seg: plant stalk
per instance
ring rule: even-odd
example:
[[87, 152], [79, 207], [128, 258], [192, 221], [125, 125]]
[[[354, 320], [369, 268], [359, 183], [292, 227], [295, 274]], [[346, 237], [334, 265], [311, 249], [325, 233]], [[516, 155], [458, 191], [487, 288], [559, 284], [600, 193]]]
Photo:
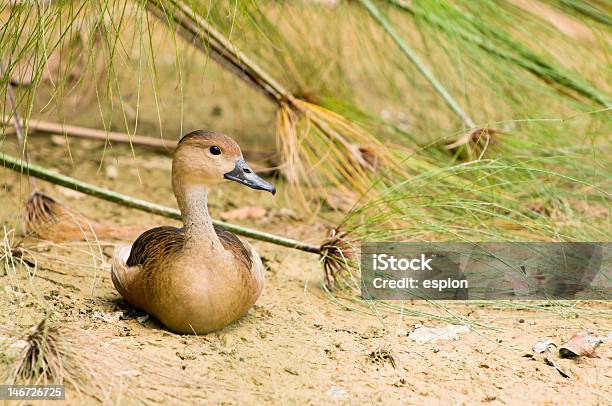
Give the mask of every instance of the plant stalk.
[[586, 17], [593, 19], [593, 20], [606, 25], [609, 27], [612, 27], [612, 18], [610, 15], [610, 13], [600, 9], [593, 4], [586, 1], [568, 0], [558, 0], [561, 5], [570, 9]]
[[359, 0], [371, 15], [391, 37], [401, 50], [410, 60], [421, 73], [430, 83], [433, 87], [442, 97], [451, 110], [458, 115], [465, 125], [469, 128], [475, 128], [476, 124], [468, 115], [459, 104], [446, 89], [437, 79], [429, 69], [420, 59], [417, 54], [413, 51], [399, 35], [394, 28], [388, 19], [382, 15], [380, 11], [371, 0]]
[[[29, 164], [21, 160], [6, 154], [0, 154], [0, 165], [19, 173], [26, 173], [30, 176], [98, 198], [125, 206], [172, 219], [181, 220], [181, 214], [179, 210], [170, 208], [143, 200], [118, 193], [104, 188], [80, 181], [74, 178], [53, 172], [37, 165]], [[233, 224], [217, 220], [212, 220], [213, 224], [240, 235], [262, 241], [311, 253], [320, 254], [320, 246], [306, 243], [292, 239]]]
[[442, 30], [450, 34], [457, 34], [465, 40], [473, 43], [482, 49], [500, 58], [508, 60], [546, 81], [551, 81], [567, 88], [605, 107], [612, 106], [612, 101], [609, 96], [596, 90], [584, 80], [577, 80], [567, 73], [537, 55], [524, 45], [514, 40], [504, 32], [483, 25], [482, 21], [476, 19], [471, 15], [462, 15], [472, 24], [481, 31], [485, 30], [516, 52], [511, 52], [500, 48], [482, 36], [454, 27], [450, 30], [445, 21], [429, 13], [419, 13], [404, 0], [386, 0], [391, 4], [413, 15], [417, 15]]
[[149, 0], [147, 4], [148, 9], [159, 19], [166, 23], [179, 26], [178, 32], [190, 43], [211, 56], [216, 62], [227, 68], [246, 82], [278, 104], [293, 99], [293, 95], [269, 75], [259, 66], [241, 51], [194, 10], [188, 5], [179, 0]]
[[[168, 151], [173, 151], [176, 147], [176, 141], [172, 140], [166, 140], [139, 135], [134, 135], [111, 131], [106, 131], [97, 129], [51, 122], [40, 120], [30, 120], [27, 127], [30, 131], [49, 134], [65, 134], [77, 138], [133, 144]], [[4, 116], [3, 121], [6, 124], [10, 124], [12, 120]], [[23, 126], [23, 120], [20, 125]]]
[[[177, 141], [173, 140], [168, 140], [140, 135], [134, 135], [125, 133], [101, 130], [93, 128], [70, 125], [40, 120], [29, 120], [28, 127], [30, 133], [54, 134], [65, 135], [76, 138], [100, 141], [103, 142], [112, 142], [144, 147], [151, 148], [164, 153], [171, 153], [176, 149]], [[246, 159], [258, 161], [275, 161], [274, 154], [259, 150], [244, 149], [242, 151]], [[4, 125], [13, 124], [11, 117], [4, 116], [3, 119]], [[261, 168], [257, 171], [270, 171], [276, 168]]]

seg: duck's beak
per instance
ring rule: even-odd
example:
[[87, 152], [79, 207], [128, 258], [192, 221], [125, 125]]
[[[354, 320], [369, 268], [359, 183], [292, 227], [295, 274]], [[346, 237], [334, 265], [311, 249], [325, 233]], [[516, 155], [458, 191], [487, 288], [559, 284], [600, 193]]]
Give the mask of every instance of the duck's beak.
[[248, 165], [242, 157], [241, 157], [236, 160], [235, 168], [230, 172], [224, 174], [224, 178], [230, 180], [243, 184], [251, 188], [259, 190], [265, 190], [275, 195], [276, 190], [274, 186], [257, 175]]

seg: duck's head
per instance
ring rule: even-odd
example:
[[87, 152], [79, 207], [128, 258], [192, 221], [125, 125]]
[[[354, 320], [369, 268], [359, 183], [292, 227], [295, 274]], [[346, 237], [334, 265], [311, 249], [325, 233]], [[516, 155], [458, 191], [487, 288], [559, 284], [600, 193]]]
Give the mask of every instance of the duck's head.
[[173, 166], [173, 182], [179, 182], [184, 185], [204, 185], [211, 186], [220, 184], [229, 180], [234, 181], [255, 189], [268, 191], [275, 195], [276, 190], [274, 186], [257, 175], [244, 160], [239, 145], [227, 135], [211, 131], [200, 130], [184, 135], [180, 140], [174, 153]]

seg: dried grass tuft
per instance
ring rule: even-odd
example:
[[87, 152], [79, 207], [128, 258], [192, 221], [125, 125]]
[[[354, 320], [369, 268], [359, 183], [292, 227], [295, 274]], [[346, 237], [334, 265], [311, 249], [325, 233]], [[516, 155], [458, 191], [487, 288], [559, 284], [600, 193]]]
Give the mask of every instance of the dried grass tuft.
[[12, 375], [13, 382], [20, 382], [36, 384], [48, 384], [53, 383], [62, 384], [66, 381], [70, 381], [69, 371], [65, 369], [65, 356], [69, 353], [69, 348], [57, 325], [51, 325], [47, 316], [43, 320], [27, 332], [21, 339], [24, 345], [15, 363]]
[[352, 274], [352, 270], [356, 267], [356, 263], [359, 259], [359, 248], [357, 242], [350, 239], [349, 234], [340, 230], [339, 228], [335, 228], [330, 231], [327, 239], [322, 243], [320, 256], [324, 271], [324, 282], [327, 289], [332, 290], [340, 288], [344, 281]]
[[498, 142], [497, 136], [504, 133], [501, 130], [492, 128], [474, 128], [465, 133], [454, 142], [445, 146], [445, 149], [455, 153], [459, 152], [466, 156], [466, 160], [479, 159], [483, 157], [488, 148]]
[[313, 205], [313, 200], [325, 201], [334, 196], [344, 196], [347, 204], [338, 204], [334, 207], [350, 207], [360, 196], [372, 191], [371, 186], [381, 170], [392, 171], [393, 169], [407, 177], [405, 169], [399, 166], [399, 159], [390, 149], [372, 134], [343, 116], [325, 108], [302, 100], [293, 99], [292, 105], [282, 104], [277, 115], [277, 141], [283, 161], [281, 168], [290, 185], [289, 192], [312, 211], [316, 211]]
[[[215, 397], [219, 399], [234, 399], [232, 386], [204, 376], [195, 376], [186, 374], [174, 359], [166, 359], [163, 355], [145, 356], [138, 345], [132, 346], [120, 337], [111, 338], [100, 336], [98, 332], [85, 330], [81, 327], [51, 320], [47, 315], [41, 322], [24, 333], [19, 334], [0, 327], [3, 334], [9, 333], [13, 338], [0, 342], [2, 353], [6, 355], [2, 361], [9, 364], [9, 368], [0, 369], [0, 379], [11, 384], [66, 384], [66, 401], [75, 401], [75, 397], [90, 404], [93, 400], [106, 404], [124, 403], [126, 399], [146, 404], [156, 404], [176, 401], [175, 397], [178, 389], [185, 403], [200, 403]], [[11, 356], [17, 346], [22, 347], [15, 356]], [[8, 372], [9, 376], [1, 376], [2, 371]]]
[[108, 225], [89, 220], [81, 213], [62, 204], [48, 195], [41, 192], [34, 192], [28, 199], [25, 206], [24, 221], [25, 232], [39, 238], [56, 242], [82, 240], [96, 240], [100, 238], [112, 238], [123, 239], [138, 235], [144, 230], [140, 226], [130, 226]]

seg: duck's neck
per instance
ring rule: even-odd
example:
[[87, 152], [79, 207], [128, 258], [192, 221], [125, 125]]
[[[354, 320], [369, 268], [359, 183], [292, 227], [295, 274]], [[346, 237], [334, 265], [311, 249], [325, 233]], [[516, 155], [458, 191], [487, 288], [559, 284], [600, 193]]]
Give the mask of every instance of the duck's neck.
[[207, 248], [206, 251], [211, 250], [218, 254], [226, 253], [214, 229], [207, 205], [208, 195], [208, 186], [199, 184], [195, 185], [186, 185], [179, 182], [173, 182], [173, 187], [182, 216], [186, 240], [186, 247], [193, 248]]

